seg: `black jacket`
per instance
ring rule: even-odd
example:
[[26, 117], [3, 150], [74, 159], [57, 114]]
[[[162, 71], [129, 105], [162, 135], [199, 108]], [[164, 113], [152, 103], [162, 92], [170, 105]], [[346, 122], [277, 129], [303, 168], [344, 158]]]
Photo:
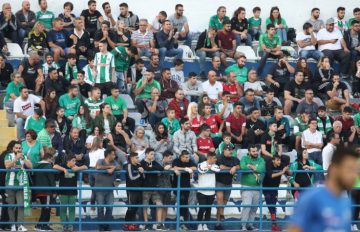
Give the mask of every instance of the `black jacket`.
[[65, 136], [63, 144], [63, 149], [64, 149], [66, 154], [68, 154], [71, 152], [75, 154], [85, 154], [86, 152], [85, 143], [82, 139], [78, 138], [77, 140], [72, 140], [74, 139], [70, 138], [70, 135], [66, 136]]
[[[350, 29], [344, 32], [344, 39], [346, 43], [347, 48], [350, 50], [352, 50], [351, 46], [352, 40], [351, 34], [351, 30]], [[360, 44], [360, 34], [358, 31], [358, 40]]]
[[[44, 172], [34, 172], [33, 181], [34, 179], [34, 186], [54, 187], [56, 186], [55, 179], [55, 173], [49, 172], [50, 173]], [[44, 161], [40, 161], [40, 162], [35, 165], [34, 164], [34, 169], [53, 169], [53, 165], [51, 163]], [[38, 193], [47, 194], [51, 194], [55, 192], [55, 190], [52, 190], [45, 189], [41, 190], [33, 190], [33, 194], [40, 194]]]
[[142, 173], [138, 172], [138, 168], [142, 166], [140, 165], [133, 165], [130, 163], [129, 163], [125, 166], [126, 174], [126, 186], [129, 187], [142, 187], [143, 185], [144, 178], [144, 174], [140, 174]]
[[57, 80], [52, 80], [49, 78], [46, 79], [44, 83], [44, 87], [45, 91], [44, 92], [46, 93], [48, 89], [52, 88], [55, 89], [56, 93], [57, 96], [61, 96], [66, 93], [68, 92], [67, 89], [69, 85], [69, 82], [63, 77], [59, 76]]
[[[153, 161], [150, 163], [146, 162], [145, 159], [141, 161], [141, 168], [142, 166], [145, 171], [163, 171], [164, 169], [158, 162], [154, 161]], [[157, 187], [158, 182], [158, 178], [159, 174], [154, 173], [154, 174], [147, 173], [146, 175], [145, 173], [144, 187]]]
[[[28, 13], [27, 19], [26, 19], [24, 14], [22, 10], [20, 10], [14, 15], [16, 16], [16, 20], [18, 28], [21, 28], [27, 30], [31, 30], [36, 22], [36, 16], [34, 12], [30, 10]], [[22, 25], [25, 21], [26, 25]], [[33, 21], [34, 19], [35, 21]]]

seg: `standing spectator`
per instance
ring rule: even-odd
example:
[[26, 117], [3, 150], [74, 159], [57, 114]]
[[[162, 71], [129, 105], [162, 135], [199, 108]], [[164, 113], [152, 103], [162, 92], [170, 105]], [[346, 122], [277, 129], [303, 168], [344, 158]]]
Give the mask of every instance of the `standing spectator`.
[[350, 56], [351, 54], [350, 62], [352, 63], [357, 60], [359, 59], [360, 55], [360, 21], [354, 20], [353, 20], [351, 24], [351, 25], [350, 29], [344, 32], [344, 39], [346, 43], [347, 48], [350, 50]]
[[77, 86], [73, 85], [72, 84], [69, 88], [69, 92], [66, 94], [62, 95], [59, 99], [59, 106], [63, 108], [64, 108], [66, 118], [71, 121], [73, 120], [74, 116], [78, 111], [81, 104], [80, 100], [78, 97], [78, 91]]
[[198, 80], [198, 77], [196, 73], [192, 72], [190, 72], [188, 76], [188, 80], [182, 85], [182, 89], [183, 89], [185, 95], [189, 101], [194, 102], [198, 102], [198, 98], [204, 93], [202, 86], [202, 82]]
[[37, 134], [34, 130], [30, 129], [26, 131], [25, 135], [25, 139], [21, 144], [23, 153], [26, 153], [29, 159], [34, 165], [38, 163], [44, 156], [44, 151], [43, 147], [40, 142], [36, 140], [37, 136]]
[[277, 34], [281, 40], [283, 45], [290, 45], [287, 40], [287, 31], [288, 27], [284, 18], [282, 18], [278, 7], [272, 7], [270, 11], [270, 15], [269, 18], [266, 19], [266, 25], [270, 25], [270, 24], [275, 26], [275, 29]]
[[249, 18], [248, 22], [249, 22], [248, 28], [249, 32], [249, 33], [252, 37], [252, 39], [257, 40], [259, 40], [260, 35], [262, 34], [261, 29], [262, 20], [260, 17], [261, 12], [261, 8], [259, 7], [254, 7], [252, 11], [253, 13], [253, 17]]
[[176, 156], [178, 157], [183, 153], [181, 152], [186, 151], [188, 155], [190, 155], [192, 160], [197, 161], [198, 161], [198, 157], [197, 153], [198, 149], [196, 142], [196, 136], [194, 132], [190, 130], [190, 124], [189, 119], [184, 118], [180, 119], [181, 129], [175, 132], [173, 136], [174, 145], [174, 149], [173, 150]]
[[219, 100], [220, 97], [222, 96], [223, 88], [222, 84], [216, 80], [216, 75], [215, 71], [209, 71], [208, 74], [208, 80], [202, 83], [202, 87], [204, 91], [208, 96], [209, 97], [212, 104], [216, 104]]
[[[252, 172], [243, 173], [241, 177], [241, 183], [242, 187], [249, 187], [253, 188], [260, 187], [261, 183], [261, 179], [260, 175], [265, 171], [265, 163], [262, 157], [259, 156], [258, 151], [256, 146], [252, 145], [248, 149], [248, 154], [241, 159], [240, 164], [241, 169], [250, 171]], [[260, 195], [259, 191], [255, 190], [241, 190], [242, 200], [242, 204], [247, 205], [259, 205]], [[243, 207], [241, 221], [254, 221], [257, 209], [257, 206], [253, 207]], [[256, 230], [252, 222], [243, 222], [241, 230]]]
[[167, 13], [164, 11], [160, 11], [157, 16], [153, 19], [152, 23], [148, 25], [149, 30], [150, 30], [154, 33], [155, 33], [159, 32], [162, 28], [162, 26], [164, 22], [167, 18]]
[[346, 77], [349, 72], [350, 52], [342, 35], [340, 31], [334, 28], [335, 21], [332, 17], [326, 21], [326, 27], [322, 29], [318, 32], [317, 37], [319, 47], [319, 51], [323, 52], [324, 56], [327, 56], [330, 60], [330, 64], [335, 60], [340, 63], [340, 72], [342, 76]]
[[233, 143], [240, 144], [243, 142], [243, 137], [245, 130], [244, 131], [246, 119], [241, 110], [242, 106], [241, 103], [238, 102], [234, 104], [234, 109], [232, 113], [226, 118], [226, 123], [225, 121], [226, 127], [226, 131], [231, 135]]
[[75, 15], [70, 12], [72, 12], [74, 7], [72, 3], [70, 2], [65, 2], [63, 7], [64, 11], [64, 13], [59, 14], [58, 17], [62, 19], [63, 19], [64, 23], [64, 29], [68, 31], [70, 33], [73, 31], [74, 27], [74, 22], [76, 17]]
[[306, 23], [310, 23], [313, 27], [313, 31], [317, 34], [320, 30], [320, 29], [324, 28], [324, 24], [323, 20], [319, 19], [320, 15], [320, 9], [318, 8], [313, 8], [311, 11], [311, 15], [310, 19], [306, 21]]
[[39, 3], [40, 11], [36, 12], [36, 21], [37, 21], [41, 22], [44, 26], [45, 27], [45, 31], [48, 32], [50, 31], [53, 25], [53, 21], [55, 17], [54, 13], [52, 11], [48, 11], [47, 9], [48, 5], [47, 4], [47, 0], [39, 0]]
[[246, 56], [242, 54], [237, 58], [237, 60], [236, 64], [234, 64], [226, 68], [225, 71], [225, 72], [228, 76], [230, 72], [234, 72], [235, 73], [238, 84], [242, 85], [246, 82], [248, 74], [248, 70], [246, 66], [245, 68], [246, 62]]
[[116, 18], [114, 14], [112, 12], [111, 6], [109, 2], [105, 2], [102, 4], [102, 8], [104, 12], [104, 20], [108, 21], [110, 24], [110, 28], [114, 28], [116, 25]]
[[[336, 146], [339, 145], [340, 141], [340, 135], [332, 132], [327, 136], [328, 141], [327, 145], [323, 148], [322, 153], [322, 166], [324, 171], [326, 171], [329, 169], [333, 155], [336, 150]], [[327, 175], [327, 173], [325, 173], [323, 174]]]
[[239, 46], [241, 45], [241, 42], [245, 42], [246, 47], [247, 46], [252, 46], [252, 39], [250, 34], [248, 30], [248, 21], [245, 16], [246, 16], [246, 12], [244, 7], [240, 7], [234, 12], [234, 16], [231, 20], [231, 26], [232, 32], [234, 32], [236, 36], [236, 45]]
[[100, 12], [96, 10], [96, 1], [94, 0], [89, 0], [88, 3], [88, 9], [84, 9], [81, 14], [81, 16], [80, 16], [84, 23], [85, 29], [90, 35], [90, 38], [94, 38], [95, 33], [97, 29], [98, 22], [101, 23], [102, 23], [104, 19]]
[[16, 18], [14, 14], [12, 12], [10, 3], [3, 3], [2, 6], [2, 12], [0, 12], [0, 32], [4, 37], [9, 39], [14, 43], [18, 43], [18, 36], [17, 29], [18, 31], [18, 26], [16, 22]]
[[209, 29], [211, 27], [215, 29], [217, 31], [223, 29], [223, 22], [229, 20], [230, 20], [228, 16], [226, 16], [226, 7], [224, 6], [219, 6], [217, 10], [217, 14], [210, 17], [209, 25]]
[[345, 8], [340, 6], [340, 7], [337, 8], [337, 16], [333, 18], [333, 19], [335, 23], [335, 29], [339, 30], [342, 34], [348, 29], [347, 22], [344, 17], [345, 17]]
[[340, 79], [339, 75], [335, 74], [334, 74], [331, 79], [331, 80], [330, 84], [326, 87], [328, 99], [325, 104], [327, 108], [329, 108], [335, 110], [342, 110], [345, 106], [349, 106], [350, 104], [350, 96], [348, 88], [344, 82], [340, 81]]
[[162, 90], [161, 94], [161, 98], [165, 100], [170, 100], [174, 98], [175, 96], [175, 94], [179, 88], [179, 85], [177, 81], [172, 79], [171, 78], [171, 72], [169, 68], [163, 68], [161, 71], [161, 78], [159, 82]]
[[[206, 161], [202, 162], [198, 164], [198, 169], [199, 175], [198, 186], [201, 188], [214, 188], [216, 185], [216, 174], [214, 173], [220, 172], [220, 168], [216, 163], [217, 158], [215, 152], [209, 152], [206, 157]], [[211, 215], [211, 207], [202, 205], [212, 205], [214, 201], [215, 195], [215, 190], [197, 190], [197, 199], [200, 207], [198, 213], [197, 217], [197, 221], [202, 221], [205, 213], [205, 221], [210, 221]], [[201, 231], [208, 230], [207, 224], [202, 224], [200, 223], [196, 229]]]
[[38, 54], [35, 52], [30, 52], [28, 58], [24, 58], [20, 64], [18, 68], [18, 71], [22, 77], [27, 88], [31, 90], [35, 91], [35, 93], [39, 93], [41, 89], [41, 86], [44, 80], [44, 79], [40, 62], [40, 58]]
[[199, 158], [199, 162], [204, 162], [202, 161], [206, 160], [207, 156], [210, 152], [215, 152], [215, 148], [211, 138], [211, 136], [210, 138], [211, 130], [210, 126], [206, 124], [202, 124], [200, 127], [199, 132], [200, 130], [199, 136], [196, 140], [197, 145], [198, 149], [197, 154]]
[[236, 41], [235, 34], [231, 29], [231, 24], [230, 20], [227, 20], [223, 21], [223, 29], [217, 32], [218, 39], [220, 51], [220, 56], [222, 64], [226, 67], [228, 66], [226, 59], [227, 57], [236, 59]]
[[175, 97], [170, 101], [169, 106], [170, 107], [175, 110], [175, 115], [178, 120], [182, 119], [183, 118], [187, 115], [187, 111], [189, 103], [189, 102], [185, 97], [184, 92], [182, 89], [178, 89], [175, 93]]
[[303, 26], [303, 31], [297, 33], [296, 38], [297, 45], [299, 46], [299, 56], [306, 59], [311, 58], [318, 60], [322, 57], [322, 52], [317, 50], [316, 49], [315, 45], [317, 45], [317, 39], [312, 24], [308, 22], [306, 22]]
[[16, 21], [16, 22], [18, 29], [18, 34], [19, 44], [22, 45], [23, 40], [25, 39], [35, 24], [36, 20], [36, 16], [34, 12], [30, 10], [30, 1], [26, 0], [22, 2], [22, 9], [15, 13]]
[[289, 157], [282, 155], [282, 151], [281, 140], [279, 136], [276, 133], [278, 129], [276, 122], [269, 122], [268, 125], [268, 129], [267, 133], [264, 133], [261, 139], [261, 154], [266, 163], [266, 170], [270, 169], [271, 161], [273, 157], [277, 154], [281, 156], [283, 163], [284, 164], [288, 165], [289, 163]]
[[185, 40], [185, 44], [190, 47], [191, 47], [191, 36], [189, 28], [188, 20], [187, 20], [186, 16], [183, 15], [184, 9], [182, 4], [176, 4], [175, 7], [175, 14], [169, 16], [168, 19], [171, 23], [176, 31], [177, 32], [179, 33], [179, 37], [178, 40], [183, 41]]
[[116, 157], [114, 148], [107, 148], [104, 153], [104, 159], [99, 159], [96, 163], [96, 169], [106, 171], [104, 174], [104, 172], [96, 173], [95, 176], [95, 182], [94, 186], [101, 189], [95, 191], [96, 196], [95, 197], [97, 204], [102, 205], [106, 205], [106, 213], [103, 206], [98, 207], [98, 220], [104, 223], [99, 225], [99, 231], [111, 231], [110, 226], [105, 222], [112, 219], [112, 212], [113, 208], [114, 200], [113, 190], [106, 190], [101, 188], [105, 188], [114, 187], [114, 179], [115, 173], [113, 173], [121, 168], [118, 163], [115, 159]]
[[168, 101], [165, 99], [160, 97], [159, 89], [153, 88], [151, 92], [151, 98], [149, 101], [148, 98], [145, 102], [147, 109], [147, 110], [149, 113], [149, 118], [148, 116], [149, 123], [153, 126], [164, 118], [166, 113], [166, 109], [168, 108]]
[[107, 47], [108, 49], [107, 43], [103, 42], [99, 42], [99, 51], [95, 56], [94, 60], [94, 64], [96, 68], [95, 86], [99, 88], [100, 89], [102, 94], [106, 94], [108, 97], [111, 93], [110, 88], [113, 84], [114, 81], [115, 83], [115, 59], [114, 55], [110, 52], [109, 53]]
[[120, 9], [120, 14], [118, 18], [118, 20], [122, 20], [124, 21], [126, 26], [131, 33], [139, 29], [139, 20], [138, 16], [131, 11], [128, 10], [128, 4], [124, 2], [119, 5]]
[[138, 49], [138, 53], [140, 57], [144, 56], [148, 57], [152, 54], [158, 54], [158, 50], [155, 47], [155, 43], [153, 31], [147, 30], [148, 26], [148, 22], [147, 19], [140, 19], [139, 24], [139, 28], [138, 30], [133, 32], [131, 36], [131, 44]]

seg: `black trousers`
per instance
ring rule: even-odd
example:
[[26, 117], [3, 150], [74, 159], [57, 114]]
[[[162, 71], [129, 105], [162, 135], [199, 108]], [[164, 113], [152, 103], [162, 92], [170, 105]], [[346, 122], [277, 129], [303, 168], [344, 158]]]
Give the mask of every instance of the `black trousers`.
[[[51, 208], [49, 207], [41, 207], [41, 212], [39, 220], [39, 222], [49, 222], [50, 220]], [[49, 196], [43, 196], [37, 198], [40, 200], [41, 205], [47, 205], [51, 204], [52, 200], [51, 197], [53, 196], [47, 195]]]
[[9, 222], [9, 220], [8, 207], [6, 207], [7, 203], [6, 199], [6, 195], [3, 193], [1, 194], [2, 200], [1, 214], [0, 223], [0, 227], [1, 229], [10, 228], [10, 225], [2, 224], [2, 222]]
[[[354, 204], [359, 205], [360, 205], [360, 190], [352, 190], [351, 193], [352, 200]], [[352, 220], [359, 220], [360, 207], [353, 207], [353, 213]]]
[[[129, 204], [134, 205], [141, 205], [142, 203], [142, 192], [140, 191], [127, 191], [127, 193]], [[125, 221], [136, 221], [136, 214], [138, 210], [139, 207], [129, 207], [127, 210], [125, 217]]]
[[349, 74], [349, 73], [350, 53], [346, 53], [341, 49], [337, 50], [324, 50], [322, 51], [324, 55], [325, 56], [329, 57], [331, 63], [333, 63], [334, 60], [338, 61], [340, 64], [340, 73], [345, 74]]
[[[180, 205], [188, 205], [189, 197], [190, 192], [188, 191], [181, 191], [180, 194]], [[186, 222], [187, 221], [189, 220], [189, 212], [188, 208], [182, 207], [180, 210], [180, 216], [182, 216]]]
[[[214, 201], [215, 195], [205, 195], [199, 192], [197, 192], [197, 197], [199, 205], [199, 206], [204, 205], [212, 205]], [[210, 221], [211, 215], [211, 207], [200, 207], [198, 213], [197, 219], [198, 221], [202, 221], [205, 213], [205, 221]]]
[[[132, 118], [128, 117], [126, 121], [125, 126], [127, 126], [131, 132], [134, 132], [135, 128], [135, 120]], [[117, 121], [123, 122], [122, 121], [124, 116], [122, 115], [113, 115], [116, 117]]]

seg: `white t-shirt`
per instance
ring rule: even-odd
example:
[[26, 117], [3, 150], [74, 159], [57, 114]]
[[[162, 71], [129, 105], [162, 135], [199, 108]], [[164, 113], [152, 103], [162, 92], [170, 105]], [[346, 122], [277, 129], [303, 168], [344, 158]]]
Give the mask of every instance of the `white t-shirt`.
[[[216, 184], [216, 177], [215, 172], [219, 172], [220, 170], [219, 166], [215, 164], [212, 164], [210, 170], [209, 170], [207, 161], [205, 161], [199, 164], [198, 165], [198, 169], [199, 173], [198, 180], [198, 187], [201, 188], [214, 188]], [[213, 195], [215, 194], [215, 190], [198, 190], [198, 192], [203, 194], [204, 195], [209, 195], [207, 196]]]
[[260, 81], [256, 81], [252, 83], [247, 81], [246, 83], [245, 81], [244, 87], [244, 91], [246, 91], [248, 89], [253, 89], [255, 91], [263, 91], [262, 86]]
[[96, 166], [97, 161], [100, 159], [104, 159], [104, 153], [105, 149], [101, 148], [103, 149], [97, 149], [99, 150], [89, 152], [89, 158], [90, 162], [89, 167], [95, 168]]
[[162, 24], [158, 21], [157, 17], [155, 17], [152, 22], [151, 24], [152, 24], [153, 29], [158, 31], [162, 30]]
[[24, 100], [20, 97], [16, 98], [16, 99], [14, 102], [14, 113], [21, 113], [26, 116], [32, 116], [34, 113], [34, 105], [39, 103], [41, 100], [40, 98], [32, 94], [29, 94], [27, 99], [25, 100]]
[[[323, 143], [323, 139], [322, 134], [320, 131], [316, 130], [315, 133], [313, 133], [309, 130], [311, 129], [306, 129], [302, 134], [302, 147], [305, 148], [304, 143], [306, 142], [315, 143], [313, 144], [318, 144]], [[309, 148], [311, 149], [307, 149], [308, 153], [317, 152], [321, 151], [321, 149], [315, 148]]]
[[[307, 35], [302, 31], [298, 33], [297, 32], [296, 41], [300, 41], [309, 42], [311, 41], [311, 35]], [[303, 48], [300, 48], [300, 46], [298, 47], [299, 53], [302, 50], [315, 50], [315, 46], [314, 45], [310, 45]], [[316, 37], [315, 33], [314, 36]]]
[[343, 38], [343, 36], [339, 30], [335, 29], [331, 32], [329, 32], [325, 29], [327, 28], [324, 28], [320, 30], [317, 35], [317, 40], [327, 40], [338, 39], [336, 43], [329, 43], [321, 45], [319, 45], [319, 49], [320, 51], [327, 50], [337, 50], [342, 49], [340, 40], [341, 41]]
[[220, 82], [216, 81], [214, 85], [211, 85], [209, 81], [208, 80], [204, 82], [203, 81], [202, 85], [204, 92], [206, 92], [210, 99], [219, 99], [219, 93], [222, 92], [223, 92], [223, 86]]

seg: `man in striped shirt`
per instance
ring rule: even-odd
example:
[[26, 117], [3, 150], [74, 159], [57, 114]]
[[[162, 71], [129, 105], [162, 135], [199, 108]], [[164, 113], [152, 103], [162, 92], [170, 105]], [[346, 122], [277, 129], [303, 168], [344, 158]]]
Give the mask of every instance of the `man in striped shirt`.
[[133, 32], [131, 36], [131, 40], [132, 46], [134, 46], [138, 48], [138, 52], [140, 57], [143, 56], [150, 57], [151, 54], [158, 54], [158, 49], [155, 48], [155, 44], [154, 35], [152, 31], [147, 30], [148, 24], [148, 23], [147, 19], [140, 19], [139, 22], [139, 28], [138, 30]]
[[107, 50], [107, 43], [103, 41], [99, 42], [99, 51], [101, 52], [96, 53], [94, 60], [96, 69], [95, 86], [99, 88], [100, 88], [102, 94], [105, 94], [109, 96], [111, 93], [110, 91], [111, 87], [115, 81], [115, 64], [114, 55]]

